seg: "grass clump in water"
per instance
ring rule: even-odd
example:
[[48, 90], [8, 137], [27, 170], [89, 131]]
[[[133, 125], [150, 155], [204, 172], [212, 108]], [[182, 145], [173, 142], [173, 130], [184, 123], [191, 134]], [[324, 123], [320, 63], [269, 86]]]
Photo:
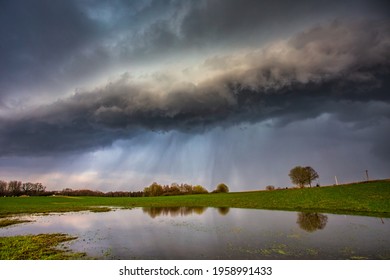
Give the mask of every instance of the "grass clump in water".
[[5, 227], [16, 224], [22, 223], [31, 222], [30, 220], [26, 220], [12, 219], [0, 219], [0, 227]]
[[92, 212], [96, 213], [105, 212], [110, 212], [112, 209], [108, 207], [91, 207], [89, 211]]
[[54, 260], [77, 259], [82, 259], [86, 255], [83, 253], [76, 253], [58, 248], [58, 245], [64, 242], [73, 240], [77, 238], [65, 234], [58, 233], [54, 234], [48, 234], [30, 235], [22, 236], [0, 237], [0, 260]]

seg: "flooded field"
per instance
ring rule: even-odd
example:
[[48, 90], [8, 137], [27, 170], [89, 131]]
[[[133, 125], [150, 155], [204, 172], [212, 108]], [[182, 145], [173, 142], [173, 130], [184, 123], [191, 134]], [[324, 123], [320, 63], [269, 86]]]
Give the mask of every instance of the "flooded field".
[[33, 220], [33, 222], [15, 225], [0, 229], [0, 236], [4, 236], [62, 232], [79, 238], [64, 245], [70, 249], [87, 253], [89, 258], [100, 259], [390, 259], [390, 219], [370, 217], [296, 212], [219, 208], [178, 208], [137, 208], [129, 210], [114, 209], [109, 212], [96, 213], [86, 212], [77, 212], [39, 216], [23, 216], [23, 218]]

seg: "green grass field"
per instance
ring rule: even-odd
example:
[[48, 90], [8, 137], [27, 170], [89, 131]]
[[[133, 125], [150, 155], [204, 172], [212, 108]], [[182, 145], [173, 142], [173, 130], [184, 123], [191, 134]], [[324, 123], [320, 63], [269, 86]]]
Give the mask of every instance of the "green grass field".
[[[300, 211], [360, 215], [383, 217], [390, 217], [390, 179], [372, 182], [328, 187], [299, 189], [230, 193], [159, 197], [139, 197], [135, 198], [125, 197], [112, 198], [106, 197], [66, 197], [62, 196], [44, 197], [0, 197], [0, 226], [8, 226], [13, 224], [27, 221], [18, 219], [17, 214], [36, 214], [87, 210], [95, 212], [102, 212], [110, 210], [109, 206], [126, 208], [141, 207], [222, 207]], [[61, 250], [58, 245], [66, 246], [66, 242], [77, 238], [61, 233], [56, 234], [46, 234], [4, 237], [0, 237], [0, 259], [85, 259], [85, 253], [69, 252], [64, 246]]]
[[155, 197], [80, 197], [63, 197], [59, 196], [49, 197], [0, 197], [0, 218], [18, 214], [63, 212], [87, 210], [98, 211], [107, 211], [107, 208], [98, 208], [103, 206], [123, 207], [127, 208], [138, 207], [224, 207], [280, 210], [299, 211], [306, 211], [360, 215], [384, 217], [390, 217], [390, 180], [382, 180], [364, 183], [314, 188], [246, 192], [175, 196]]

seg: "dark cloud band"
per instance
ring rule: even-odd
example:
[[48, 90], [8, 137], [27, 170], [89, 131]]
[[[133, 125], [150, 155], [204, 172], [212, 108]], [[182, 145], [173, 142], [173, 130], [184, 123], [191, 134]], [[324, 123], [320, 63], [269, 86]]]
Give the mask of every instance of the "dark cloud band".
[[[331, 113], [342, 118], [344, 108], [335, 105], [344, 102], [354, 102], [361, 104], [362, 112], [353, 112], [351, 122], [359, 122], [366, 117], [364, 107], [367, 102], [379, 101], [389, 105], [390, 37], [388, 21], [365, 21], [350, 23], [334, 22], [327, 26], [313, 28], [284, 41], [275, 42], [263, 48], [229, 56], [213, 57], [200, 66], [200, 72], [208, 73], [195, 82], [169, 82], [169, 75], [154, 75], [140, 81], [125, 76], [103, 87], [89, 91], [80, 92], [69, 98], [60, 100], [55, 103], [26, 110], [22, 113], [0, 119], [0, 155], [16, 155], [29, 154], [36, 155], [61, 152], [71, 152], [96, 148], [109, 145], [116, 140], [130, 137], [144, 130], [166, 131], [175, 130], [196, 133], [215, 126], [228, 126], [248, 122], [257, 122], [272, 119], [277, 123], [284, 124], [298, 119], [311, 118], [324, 113]], [[389, 114], [382, 115], [388, 120]]]

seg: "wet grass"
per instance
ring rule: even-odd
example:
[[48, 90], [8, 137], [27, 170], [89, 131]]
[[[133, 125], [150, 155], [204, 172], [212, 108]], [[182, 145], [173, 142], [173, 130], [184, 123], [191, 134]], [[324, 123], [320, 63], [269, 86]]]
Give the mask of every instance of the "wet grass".
[[28, 220], [12, 219], [0, 219], [0, 228], [2, 227], [6, 227], [12, 225], [22, 223], [30, 222], [32, 221]]
[[111, 210], [111, 208], [107, 207], [92, 207], [88, 210], [91, 212], [97, 213], [104, 212], [110, 212]]
[[77, 253], [71, 252], [63, 248], [62, 249], [58, 247], [62, 243], [76, 239], [77, 238], [64, 234], [41, 234], [37, 235], [16, 236], [6, 237], [0, 237], [0, 260], [53, 260], [76, 259], [81, 259], [86, 255], [83, 253]]
[[382, 217], [390, 217], [390, 180], [381, 180], [354, 184], [324, 187], [299, 189], [288, 189], [269, 191], [235, 192], [228, 193], [193, 195], [154, 197], [67, 197], [63, 196], [47, 197], [0, 197], [0, 218], [20, 214], [44, 213], [78, 211], [86, 210], [91, 211], [109, 211], [109, 207], [122, 207], [126, 208], [139, 207], [206, 207], [243, 208], [296, 211], [303, 212], [315, 212], [358, 215]]

